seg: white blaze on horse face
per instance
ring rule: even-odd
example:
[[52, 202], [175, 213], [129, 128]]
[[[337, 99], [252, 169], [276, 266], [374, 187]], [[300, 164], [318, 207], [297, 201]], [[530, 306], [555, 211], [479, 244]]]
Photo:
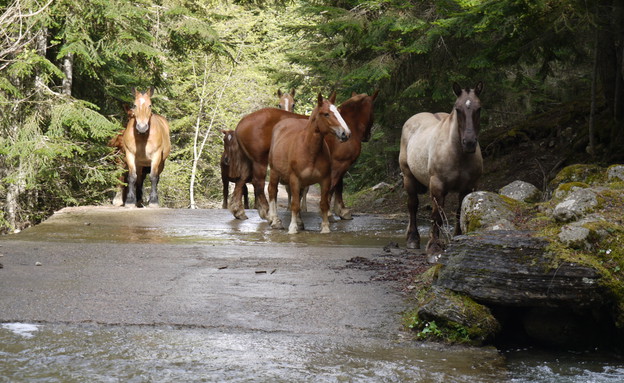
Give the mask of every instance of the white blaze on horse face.
[[289, 111], [290, 111], [289, 106], [289, 101], [290, 100], [286, 99], [284, 101], [284, 110]]
[[330, 104], [330, 110], [334, 115], [344, 130], [345, 130], [347, 137], [350, 137], [351, 133], [349, 128], [344, 120], [340, 114], [336, 106], [332, 104], [331, 106]]
[[469, 108], [470, 108], [471, 104], [471, 100], [467, 100], [465, 104], [466, 107]]

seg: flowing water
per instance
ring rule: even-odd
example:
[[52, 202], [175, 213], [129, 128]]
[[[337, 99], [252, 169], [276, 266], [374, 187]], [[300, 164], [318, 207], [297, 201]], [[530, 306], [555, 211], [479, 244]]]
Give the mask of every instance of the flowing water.
[[[0, 296], [0, 377], [3, 382], [445, 382], [624, 382], [624, 359], [596, 350], [589, 352], [546, 351], [532, 348], [502, 350], [429, 344], [412, 341], [409, 333], [401, 330], [399, 306], [410, 306], [381, 283], [371, 283], [367, 277], [335, 266], [343, 264], [352, 247], [358, 255], [393, 241], [402, 242], [405, 222], [372, 216], [356, 217], [353, 221], [333, 223], [330, 236], [315, 233], [321, 222], [316, 218], [305, 218], [310, 230], [295, 237], [268, 229], [263, 221], [254, 217], [247, 221], [231, 220], [227, 212], [148, 210], [73, 210], [10, 239], [1, 242], [0, 294], [9, 296], [19, 287], [19, 296], [31, 301], [22, 303]], [[128, 268], [142, 268], [140, 282], [119, 286], [115, 276]], [[257, 275], [256, 259], [270, 259], [279, 271]], [[149, 285], [151, 273], [162, 273], [163, 294], [151, 291], [159, 284]], [[135, 243], [134, 255], [110, 255], [117, 247]], [[49, 256], [40, 267], [32, 266], [42, 248]], [[149, 258], [143, 251], [152, 248], [162, 252], [162, 256]], [[39, 290], [38, 281], [48, 278], [54, 281]], [[9, 285], [2, 285], [2, 278], [19, 277]], [[68, 286], [69, 292], [44, 291]], [[388, 305], [387, 310], [373, 311], [375, 305]], [[212, 313], [213, 321], [203, 321], [205, 313]], [[84, 313], [68, 307], [77, 302]], [[319, 269], [311, 277], [305, 267]], [[224, 290], [210, 293], [226, 283], [231, 283]], [[93, 302], [106, 299], [104, 308]], [[41, 308], [40, 296], [50, 306]], [[330, 318], [314, 317], [318, 311]], [[177, 258], [169, 264], [172, 251]], [[372, 305], [358, 312], [358, 306]], [[353, 297], [363, 290], [363, 298]], [[94, 306], [84, 309], [85, 302]], [[346, 307], [335, 307], [341, 301]]]

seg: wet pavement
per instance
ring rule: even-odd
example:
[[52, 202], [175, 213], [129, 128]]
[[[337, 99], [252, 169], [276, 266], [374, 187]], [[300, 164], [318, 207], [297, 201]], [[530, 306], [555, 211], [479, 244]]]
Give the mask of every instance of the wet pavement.
[[[380, 216], [364, 215], [331, 224], [332, 234], [319, 234], [320, 220], [317, 213], [303, 213], [307, 231], [294, 235], [272, 229], [250, 209], [247, 221], [234, 220], [227, 210], [129, 209], [106, 207], [65, 208], [41, 224], [0, 240], [0, 345], [0, 382], [178, 382], [182, 381], [233, 382], [468, 382], [535, 381], [535, 373], [544, 374], [543, 365], [533, 366], [525, 358], [510, 365], [498, 351], [416, 343], [401, 325], [401, 314], [409, 305], [393, 281], [374, 279], [374, 270], [346, 266], [351, 259], [373, 258], [390, 242], [402, 243], [406, 221]], [[602, 359], [575, 372], [581, 378], [618, 376], [624, 369]], [[545, 373], [555, 381], [577, 367], [576, 359], [562, 372]], [[287, 226], [290, 215], [283, 210], [283, 218]]]

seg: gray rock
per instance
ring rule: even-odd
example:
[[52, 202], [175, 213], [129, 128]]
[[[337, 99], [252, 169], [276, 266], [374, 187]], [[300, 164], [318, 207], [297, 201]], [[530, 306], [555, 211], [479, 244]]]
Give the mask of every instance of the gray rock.
[[578, 221], [563, 226], [558, 236], [560, 241], [569, 247], [576, 249], [587, 250], [592, 250], [594, 247], [594, 242], [601, 240], [608, 235], [608, 232], [600, 227], [599, 223], [606, 222], [605, 218], [597, 214], [590, 214], [590, 215]]
[[624, 165], [613, 165], [608, 168], [607, 174], [609, 182], [619, 182], [624, 181]]
[[463, 233], [475, 231], [502, 230], [512, 230], [516, 228], [512, 222], [515, 216], [511, 206], [499, 195], [495, 193], [483, 191], [480, 191], [471, 193], [464, 198], [461, 209], [460, 222], [460, 226]]
[[533, 185], [529, 183], [523, 181], [517, 180], [505, 186], [499, 190], [499, 194], [519, 201], [526, 202], [538, 202], [541, 198], [541, 193], [539, 189]]
[[443, 266], [434, 285], [467, 295], [477, 302], [512, 307], [601, 307], [607, 298], [606, 288], [601, 286], [599, 273], [592, 268], [569, 262], [555, 262], [556, 255], [548, 252], [548, 240], [532, 237], [530, 233], [515, 231], [511, 232], [497, 231], [491, 231], [471, 235], [455, 236], [439, 261]]
[[588, 188], [575, 190], [565, 197], [563, 201], [558, 204], [554, 209], [552, 214], [554, 219], [560, 222], [568, 222], [580, 219], [585, 215], [589, 213], [598, 205], [597, 194], [592, 190]]

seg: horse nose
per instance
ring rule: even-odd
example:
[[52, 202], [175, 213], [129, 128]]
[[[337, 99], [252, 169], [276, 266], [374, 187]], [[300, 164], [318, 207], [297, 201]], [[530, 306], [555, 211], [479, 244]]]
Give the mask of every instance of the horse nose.
[[462, 145], [464, 152], [469, 153], [474, 153], [476, 150], [477, 145], [478, 141], [476, 139], [472, 139], [468, 140], [469, 139], [463, 139], [462, 141]]
[[343, 130], [341, 133], [340, 137], [339, 137], [341, 142], [343, 142], [347, 141], [350, 137], [350, 132], [347, 132]]

